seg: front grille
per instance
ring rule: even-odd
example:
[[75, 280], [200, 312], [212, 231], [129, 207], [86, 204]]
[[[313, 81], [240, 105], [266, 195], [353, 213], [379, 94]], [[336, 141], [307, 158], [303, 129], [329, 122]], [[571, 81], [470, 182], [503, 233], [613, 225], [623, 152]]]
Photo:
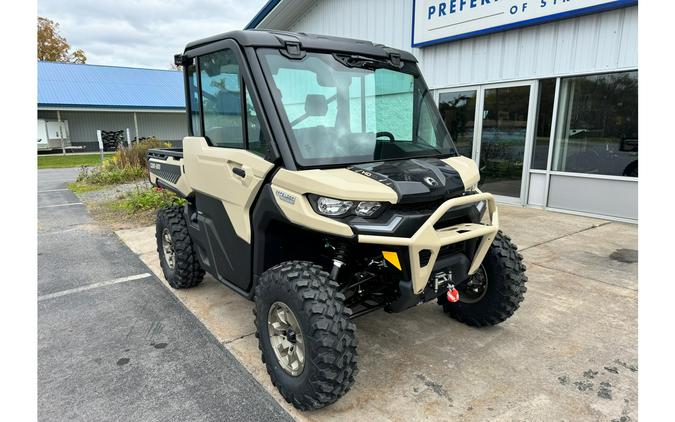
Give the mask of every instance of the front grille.
[[399, 204], [392, 205], [392, 209], [396, 211], [408, 212], [425, 213], [432, 213], [447, 200], [443, 199], [445, 200], [440, 200], [428, 202], [409, 203]]
[[458, 242], [460, 243], [451, 244], [442, 246], [439, 250], [438, 256], [441, 257], [454, 254], [459, 253], [464, 251], [464, 242]]
[[453, 198], [475, 194], [475, 192], [471, 191], [466, 191], [459, 194], [455, 194], [449, 195], [443, 198], [430, 201], [417, 202], [411, 203], [404, 203], [394, 204], [392, 207], [393, 210], [405, 212], [409, 211], [418, 212], [427, 212], [431, 213], [435, 211], [441, 205], [448, 200]]
[[463, 213], [464, 210], [450, 210], [434, 224], [434, 229], [438, 230], [453, 226], [472, 222], [468, 214], [469, 213]]

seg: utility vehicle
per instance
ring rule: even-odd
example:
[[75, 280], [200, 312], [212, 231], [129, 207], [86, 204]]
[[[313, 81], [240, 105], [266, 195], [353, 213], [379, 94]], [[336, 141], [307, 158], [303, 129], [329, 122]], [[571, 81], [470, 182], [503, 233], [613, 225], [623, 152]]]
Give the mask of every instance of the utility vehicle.
[[187, 205], [161, 209], [157, 214], [156, 235], [158, 252], [165, 277], [174, 289], [197, 286], [207, 274], [254, 302], [255, 325], [263, 362], [282, 396], [299, 409], [316, 409], [335, 402], [351, 388], [357, 372], [355, 318], [380, 309], [391, 314], [435, 299], [449, 316], [472, 326], [496, 325], [510, 317], [524, 298], [526, 277], [522, 258], [509, 238], [498, 230], [498, 214], [492, 194], [480, 192], [478, 166], [470, 159], [458, 155], [412, 54], [365, 41], [304, 34], [257, 30], [231, 32], [189, 43], [174, 61], [184, 69], [189, 135], [183, 140], [182, 149], [153, 149], [148, 152], [150, 182], [184, 197]]

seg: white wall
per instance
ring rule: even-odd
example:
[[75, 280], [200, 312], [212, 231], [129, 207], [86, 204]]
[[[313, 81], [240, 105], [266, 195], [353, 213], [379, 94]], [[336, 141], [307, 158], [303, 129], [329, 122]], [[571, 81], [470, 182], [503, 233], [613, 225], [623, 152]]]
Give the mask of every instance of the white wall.
[[[85, 145], [89, 148], [97, 149], [97, 140], [96, 133], [97, 129], [106, 130], [123, 130], [129, 127], [132, 140], [135, 136], [135, 130], [132, 112], [82, 111], [61, 111], [61, 120], [67, 120], [70, 133], [70, 140], [73, 145]], [[184, 112], [173, 113], [153, 112], [137, 112], [138, 125], [140, 137], [149, 137], [154, 136], [164, 140], [180, 140], [187, 135], [187, 118]], [[38, 110], [38, 118], [56, 120], [57, 115], [56, 111]]]
[[364, 39], [413, 52], [419, 60], [428, 84], [431, 89], [486, 83], [559, 76], [575, 73], [589, 73], [638, 68], [638, 6], [570, 19], [421, 48], [411, 48], [412, 13], [412, 0], [318, 0], [288, 27], [274, 27], [280, 29]]

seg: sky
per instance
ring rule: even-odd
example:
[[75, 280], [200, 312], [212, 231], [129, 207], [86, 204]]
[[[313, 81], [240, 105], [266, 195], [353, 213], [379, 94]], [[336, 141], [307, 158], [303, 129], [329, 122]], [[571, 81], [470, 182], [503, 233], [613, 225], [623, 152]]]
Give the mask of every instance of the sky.
[[87, 58], [87, 64], [93, 64], [168, 69], [173, 61], [173, 55], [182, 52], [187, 42], [236, 29], [242, 29], [263, 6], [267, 0], [67, 0], [38, 0], [38, 15], [59, 22], [61, 35], [65, 37], [73, 49], [83, 49]]

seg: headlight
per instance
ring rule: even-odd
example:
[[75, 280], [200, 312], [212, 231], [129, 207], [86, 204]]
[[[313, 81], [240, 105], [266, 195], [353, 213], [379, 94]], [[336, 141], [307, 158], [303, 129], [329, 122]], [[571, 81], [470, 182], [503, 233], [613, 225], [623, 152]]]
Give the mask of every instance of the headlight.
[[323, 197], [319, 197], [317, 201], [317, 208], [320, 213], [329, 216], [340, 216], [345, 214], [352, 208], [353, 204], [351, 201], [345, 201], [331, 198]]
[[380, 209], [382, 205], [378, 202], [368, 201], [360, 202], [355, 209], [355, 214], [359, 216], [365, 217], [369, 217], [376, 213]]
[[317, 196], [309, 194], [310, 201], [317, 212], [323, 215], [333, 217], [342, 217], [348, 215], [355, 215], [361, 217], [372, 217], [377, 215], [384, 205], [383, 203], [374, 201], [362, 201], [358, 202], [354, 201], [337, 199], [326, 197]]

